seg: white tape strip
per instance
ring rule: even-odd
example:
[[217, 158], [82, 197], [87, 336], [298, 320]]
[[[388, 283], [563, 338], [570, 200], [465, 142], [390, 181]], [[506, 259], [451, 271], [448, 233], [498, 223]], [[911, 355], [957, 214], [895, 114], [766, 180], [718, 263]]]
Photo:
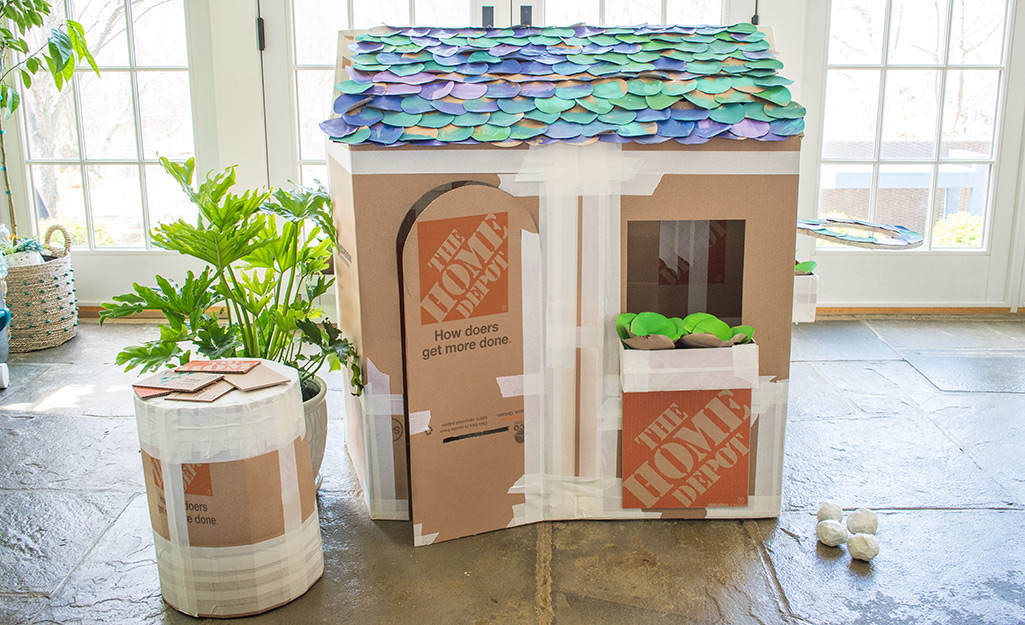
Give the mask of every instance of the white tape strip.
[[411, 412], [409, 415], [409, 432], [411, 436], [414, 435], [427, 432], [430, 426], [431, 414], [430, 410], [423, 411]]
[[396, 498], [393, 435], [393, 419], [403, 417], [404, 413], [401, 394], [391, 394], [390, 376], [380, 371], [368, 356], [365, 367], [367, 383], [364, 390], [366, 412], [369, 422], [369, 427], [365, 429], [365, 447], [367, 451], [370, 483], [368, 494], [371, 500], [376, 499], [392, 500]]
[[[294, 543], [299, 549], [299, 557], [307, 562], [318, 563], [294, 576], [282, 576], [278, 574], [290, 556], [291, 537], [280, 536], [254, 545], [216, 548], [181, 547], [154, 533], [154, 545], [158, 555], [157, 563], [162, 592], [169, 603], [181, 609], [186, 605], [192, 606], [192, 612], [220, 616], [236, 615], [252, 611], [260, 611], [285, 603], [294, 598], [292, 577], [301, 578], [306, 589], [323, 574], [322, 547], [318, 516], [312, 513], [297, 531], [299, 538]], [[183, 554], [183, 561], [194, 564], [188, 573], [168, 555], [178, 552]]]
[[758, 354], [757, 345], [750, 344], [723, 348], [655, 350], [636, 350], [620, 348], [622, 363], [622, 384], [624, 392], [637, 392], [753, 388], [758, 387]]
[[696, 151], [678, 150], [676, 151], [659, 151], [657, 155], [646, 162], [638, 173], [648, 173], [690, 175], [795, 175], [799, 173], [800, 151]]
[[498, 384], [503, 398], [526, 396], [536, 396], [541, 394], [541, 377], [539, 373], [535, 373], [527, 375], [502, 376], [495, 379]]
[[[543, 313], [542, 250], [539, 234], [521, 231], [522, 329], [523, 336], [524, 448], [524, 472], [529, 474], [542, 472], [545, 447], [544, 426], [542, 422], [544, 381], [541, 372], [543, 368], [542, 352], [543, 331], [542, 327]], [[543, 492], [538, 489], [523, 492], [525, 500], [520, 509], [520, 517], [537, 521], [543, 519]]]
[[439, 534], [438, 532], [427, 534], [423, 534], [423, 528], [422, 524], [414, 524], [413, 528], [414, 532], [414, 546], [423, 546], [432, 544]]
[[373, 520], [397, 520], [406, 521], [410, 520], [409, 511], [409, 500], [385, 499], [380, 499], [376, 498], [369, 501], [369, 505], [370, 515]]
[[794, 283], [794, 302], [792, 322], [795, 323], [814, 322], [815, 318], [817, 303], [817, 287], [818, 277], [814, 274], [795, 276]]
[[[590, 178], [602, 185], [611, 180], [646, 185], [661, 174], [706, 175], [793, 175], [798, 174], [800, 151], [696, 151], [683, 149], [675, 151], [624, 151], [616, 144], [599, 143], [583, 146], [556, 143], [545, 146], [533, 146], [528, 149], [416, 150], [350, 150], [336, 144], [329, 146], [330, 156], [353, 175], [376, 174], [445, 174], [480, 173], [515, 174], [514, 182], [525, 183], [551, 179], [545, 168], [546, 163], [565, 159], [549, 155], [554, 152], [577, 152], [576, 163], [583, 168], [591, 168]], [[623, 154], [622, 158], [615, 160], [606, 155], [613, 152]], [[650, 195], [650, 193], [632, 193], [623, 188], [624, 195]], [[503, 189], [515, 195], [504, 180]]]

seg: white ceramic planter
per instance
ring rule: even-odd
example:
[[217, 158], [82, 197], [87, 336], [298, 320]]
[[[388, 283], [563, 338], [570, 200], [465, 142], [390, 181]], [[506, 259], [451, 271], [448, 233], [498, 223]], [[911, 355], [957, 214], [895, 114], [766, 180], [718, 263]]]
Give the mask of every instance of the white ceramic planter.
[[315, 486], [318, 490], [322, 482], [322, 476], [320, 471], [326, 448], [327, 426], [327, 408], [326, 397], [327, 385], [323, 379], [315, 376], [315, 380], [319, 387], [319, 392], [312, 398], [302, 403], [306, 422], [307, 440], [309, 448], [313, 472], [315, 476]]

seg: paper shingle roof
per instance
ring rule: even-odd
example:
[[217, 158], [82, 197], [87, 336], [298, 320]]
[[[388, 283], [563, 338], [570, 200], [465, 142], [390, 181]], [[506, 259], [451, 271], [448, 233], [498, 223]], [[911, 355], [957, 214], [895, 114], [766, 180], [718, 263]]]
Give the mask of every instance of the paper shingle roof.
[[803, 132], [805, 109], [790, 99], [789, 80], [776, 73], [782, 67], [762, 33], [749, 23], [724, 26], [555, 27], [471, 28], [459, 29], [376, 27], [349, 46], [353, 53], [348, 80], [336, 85], [335, 116], [319, 125], [336, 142], [385, 146], [489, 143], [496, 146], [539, 145], [558, 141], [579, 144], [595, 141], [650, 144], [674, 141], [683, 144], [703, 143], [714, 137], [778, 141]]

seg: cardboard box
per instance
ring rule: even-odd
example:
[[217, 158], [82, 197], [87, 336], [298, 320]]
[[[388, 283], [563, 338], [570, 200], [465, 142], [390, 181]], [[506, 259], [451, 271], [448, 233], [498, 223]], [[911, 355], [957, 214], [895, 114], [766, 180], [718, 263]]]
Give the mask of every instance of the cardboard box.
[[[409, 489], [403, 345], [397, 242], [402, 227], [433, 201], [470, 183], [490, 185], [509, 205], [517, 205], [539, 225], [536, 277], [523, 277], [523, 285], [536, 287], [538, 329], [532, 338], [524, 335], [523, 376], [504, 381], [506, 394], [521, 393], [524, 401], [523, 474], [510, 489], [506, 475], [477, 474], [479, 490], [523, 497], [506, 499], [496, 511], [457, 507], [493, 520], [472, 528], [420, 527], [416, 543], [544, 519], [684, 517], [769, 517], [779, 513], [783, 435], [788, 380], [799, 151], [799, 137], [771, 144], [717, 140], [704, 145], [547, 146], [531, 148], [378, 148], [329, 144], [331, 188], [341, 243], [336, 260], [341, 327], [360, 349], [368, 384], [365, 393], [347, 404], [347, 443], [373, 519], [409, 519]], [[698, 285], [664, 285], [662, 302], [680, 302], [672, 288], [687, 289], [688, 309], [667, 311], [679, 316], [702, 309], [739, 310], [740, 320], [757, 328], [759, 383], [752, 391], [751, 435], [754, 464], [747, 506], [653, 511], [623, 509], [621, 497], [620, 436], [622, 418], [618, 339], [613, 328], [616, 313], [639, 309], [630, 293], [644, 293], [643, 281], [629, 279], [639, 271], [628, 263], [633, 246], [659, 248], [644, 240], [646, 222], [685, 222], [743, 222], [724, 226], [730, 250], [743, 250], [742, 261], [732, 252], [721, 258], [721, 285], [707, 279], [703, 303]], [[544, 172], [582, 172], [557, 195], [539, 176]], [[434, 378], [439, 396], [487, 382], [472, 377], [451, 387]], [[599, 178], [611, 169], [633, 173], [614, 187]], [[467, 213], [485, 214], [488, 208], [468, 199]], [[472, 357], [463, 361], [464, 370], [473, 371], [482, 360]], [[631, 242], [631, 224], [642, 225], [641, 235]], [[511, 300], [531, 296], [512, 290]], [[658, 255], [649, 255], [658, 273]], [[706, 252], [716, 254], [714, 241]]]

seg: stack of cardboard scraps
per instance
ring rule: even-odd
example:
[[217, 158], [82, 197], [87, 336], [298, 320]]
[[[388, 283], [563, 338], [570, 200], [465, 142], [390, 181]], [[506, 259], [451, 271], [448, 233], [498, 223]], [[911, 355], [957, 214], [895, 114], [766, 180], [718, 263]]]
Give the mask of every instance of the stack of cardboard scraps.
[[236, 390], [247, 392], [287, 383], [288, 378], [261, 364], [259, 360], [219, 360], [217, 361], [192, 361], [173, 369], [169, 369], [135, 383], [132, 387], [139, 398], [146, 399], [161, 397], [174, 401], [212, 402]]

